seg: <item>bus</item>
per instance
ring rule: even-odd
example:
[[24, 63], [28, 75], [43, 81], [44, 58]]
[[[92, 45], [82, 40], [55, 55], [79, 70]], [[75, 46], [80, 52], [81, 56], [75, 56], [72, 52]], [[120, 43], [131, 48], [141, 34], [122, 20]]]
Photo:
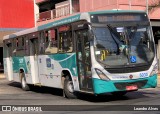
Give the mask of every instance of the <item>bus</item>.
[[104, 11], [100, 11], [80, 13], [39, 26], [34, 28], [24, 30], [10, 35], [4, 36], [3, 40], [4, 46], [4, 73], [9, 81], [21, 82], [22, 89], [29, 90], [31, 85], [58, 88], [62, 89], [64, 94], [68, 98], [76, 98], [78, 92], [93, 94], [94, 95], [99, 95], [107, 93], [111, 93], [114, 95], [124, 95], [128, 92], [148, 88], [155, 88], [157, 85], [157, 77], [158, 67], [154, 39], [151, 26], [150, 21], [146, 13], [142, 11], [122, 10], [108, 10]]

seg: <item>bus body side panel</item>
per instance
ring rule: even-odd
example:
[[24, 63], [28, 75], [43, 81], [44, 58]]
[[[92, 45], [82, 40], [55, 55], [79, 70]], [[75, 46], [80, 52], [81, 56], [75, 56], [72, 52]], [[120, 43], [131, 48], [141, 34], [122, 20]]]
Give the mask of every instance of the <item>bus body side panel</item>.
[[62, 88], [61, 85], [61, 73], [62, 69], [60, 65], [55, 61], [48, 57], [48, 55], [39, 55], [38, 58], [38, 62], [39, 76], [41, 85], [51, 87]]
[[[12, 57], [13, 61], [12, 65], [13, 65], [13, 80], [17, 82], [21, 82], [19, 74], [20, 72], [19, 71], [20, 71], [20, 68], [19, 67], [22, 66], [23, 63], [23, 58], [22, 57]], [[22, 63], [19, 62], [22, 62]], [[22, 60], [22, 61], [21, 61]], [[20, 64], [21, 64], [21, 65]]]
[[11, 81], [13, 80], [13, 72], [12, 59], [13, 58], [9, 57], [7, 58], [6, 59], [6, 72], [7, 76], [6, 74], [8, 80]]
[[61, 68], [63, 69], [59, 71], [65, 70], [69, 71], [73, 82], [74, 88], [75, 91], [79, 91], [79, 87], [78, 74], [77, 70], [76, 57], [76, 53], [67, 53], [65, 54], [66, 53], [62, 54], [49, 55], [50, 58], [55, 61], [59, 64], [60, 64]]
[[3, 58], [4, 71], [4, 74], [7, 79], [8, 79], [8, 75], [7, 66], [7, 59], [5, 58]]
[[78, 79], [76, 63], [76, 57], [75, 53], [70, 53], [68, 54], [62, 54], [46, 55], [40, 56], [38, 57], [39, 61], [38, 63], [39, 67], [39, 74], [41, 82], [42, 85], [46, 86], [60, 88], [64, 88], [62, 87], [61, 76], [63, 74], [61, 74], [63, 70], [66, 70], [70, 72], [71, 77], [73, 81], [74, 87], [75, 90], [79, 90], [79, 86]]
[[[40, 82], [39, 76], [37, 75], [39, 75], [38, 72], [38, 57], [36, 56], [29, 56], [30, 61], [28, 61], [28, 67], [30, 67], [29, 69], [30, 69], [32, 80], [32, 84], [39, 84]], [[29, 66], [29, 65], [30, 65], [31, 66]]]
[[33, 81], [31, 73], [31, 67], [32, 63], [30, 61], [30, 56], [26, 56], [25, 59], [26, 71], [25, 72], [26, 82], [29, 84], [33, 84]]
[[12, 66], [13, 64], [13, 80], [17, 82], [21, 82], [19, 74], [20, 73], [20, 69], [22, 69], [24, 72], [25, 74], [27, 71], [26, 65], [24, 57], [12, 57], [13, 61]]
[[22, 69], [23, 70], [25, 75], [26, 81], [28, 84], [33, 84], [32, 78], [35, 76], [32, 76], [31, 78], [31, 67], [32, 65], [30, 61], [30, 57], [13, 57], [13, 80], [19, 82], [21, 82], [19, 74], [20, 73], [20, 69]]
[[67, 53], [65, 54], [66, 53], [62, 54], [49, 55], [50, 58], [55, 61], [59, 64], [60, 64], [60, 65], [62, 69], [62, 70], [59, 71], [65, 70], [69, 71], [73, 82], [74, 88], [75, 91], [79, 91], [79, 87], [78, 74], [77, 68], [76, 57], [76, 53]]
[[12, 72], [11, 65], [9, 58], [3, 58], [4, 68], [4, 74], [9, 81], [12, 81], [13, 80], [13, 76]]

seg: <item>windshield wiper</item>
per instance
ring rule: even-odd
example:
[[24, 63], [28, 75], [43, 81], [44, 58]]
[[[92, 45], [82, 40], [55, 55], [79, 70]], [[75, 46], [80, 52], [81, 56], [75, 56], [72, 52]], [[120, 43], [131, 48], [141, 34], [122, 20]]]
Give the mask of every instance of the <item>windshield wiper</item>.
[[[120, 38], [120, 35], [116, 32], [118, 31], [115, 31], [111, 25], [107, 24], [108, 29], [111, 31], [113, 31], [111, 32], [115, 34], [113, 35], [116, 35], [117, 38]], [[121, 41], [118, 39], [117, 39], [117, 40]]]
[[117, 40], [120, 42], [121, 42], [119, 39], [116, 40], [112, 33], [115, 33], [113, 34], [117, 36], [115, 37], [120, 37], [117, 33], [114, 29], [112, 29], [114, 28], [109, 25], [107, 25], [107, 27], [111, 33], [111, 35], [113, 39], [116, 44], [117, 48], [117, 55], [119, 55], [119, 42], [118, 44]]

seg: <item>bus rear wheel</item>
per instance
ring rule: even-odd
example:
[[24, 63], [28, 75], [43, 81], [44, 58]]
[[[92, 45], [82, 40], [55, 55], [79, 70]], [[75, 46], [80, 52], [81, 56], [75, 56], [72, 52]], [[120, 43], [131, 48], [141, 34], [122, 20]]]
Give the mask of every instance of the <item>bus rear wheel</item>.
[[70, 77], [69, 79], [69, 76], [66, 76], [65, 80], [64, 81], [64, 93], [67, 98], [71, 99], [75, 99], [76, 97], [74, 89], [73, 83]]
[[26, 81], [24, 74], [25, 73], [20, 73], [21, 81], [21, 85], [22, 89], [26, 91], [30, 90], [29, 86]]

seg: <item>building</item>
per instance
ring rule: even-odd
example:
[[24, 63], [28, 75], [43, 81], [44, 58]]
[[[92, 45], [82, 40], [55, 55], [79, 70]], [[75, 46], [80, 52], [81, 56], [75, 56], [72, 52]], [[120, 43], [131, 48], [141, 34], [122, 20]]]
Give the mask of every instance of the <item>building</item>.
[[65, 16], [67, 16], [75, 13], [80, 12], [79, 7], [79, 0], [36, 0], [35, 9], [36, 9], [35, 11], [35, 15], [36, 21], [37, 26], [53, 21], [56, 19], [63, 18]]
[[35, 10], [36, 25], [38, 26], [49, 22], [53, 21], [58, 18], [62, 18], [66, 16], [71, 15], [78, 12], [83, 12], [99, 10], [110, 10], [114, 9], [129, 10], [142, 10], [148, 12], [151, 22], [154, 34], [156, 44], [158, 44], [158, 40], [160, 37], [160, 16], [159, 11], [160, 13], [160, 7], [152, 10], [149, 10], [152, 5], [157, 3], [160, 1], [158, 0], [36, 0], [35, 5], [35, 6], [37, 10]]
[[68, 15], [71, 15], [78, 12], [83, 12], [99, 10], [114, 10], [118, 9], [125, 10], [142, 10], [147, 12], [151, 21], [152, 29], [153, 29], [153, 33], [155, 40], [156, 45], [157, 43], [157, 51], [158, 59], [160, 59], [160, 12], [160, 7], [153, 9], [151, 9], [151, 5], [152, 6], [159, 3], [160, 1], [158, 0], [36, 0], [35, 4], [37, 9], [36, 16], [36, 22], [37, 26], [53, 21], [58, 18], [62, 18]]
[[3, 61], [3, 50], [2, 45], [3, 47], [3, 42], [2, 40], [4, 35], [7, 35], [18, 31], [23, 30], [27, 28], [30, 28], [35, 26], [34, 15], [34, 1], [32, 0], [0, 0], [0, 56], [0, 63], [4, 62]]

